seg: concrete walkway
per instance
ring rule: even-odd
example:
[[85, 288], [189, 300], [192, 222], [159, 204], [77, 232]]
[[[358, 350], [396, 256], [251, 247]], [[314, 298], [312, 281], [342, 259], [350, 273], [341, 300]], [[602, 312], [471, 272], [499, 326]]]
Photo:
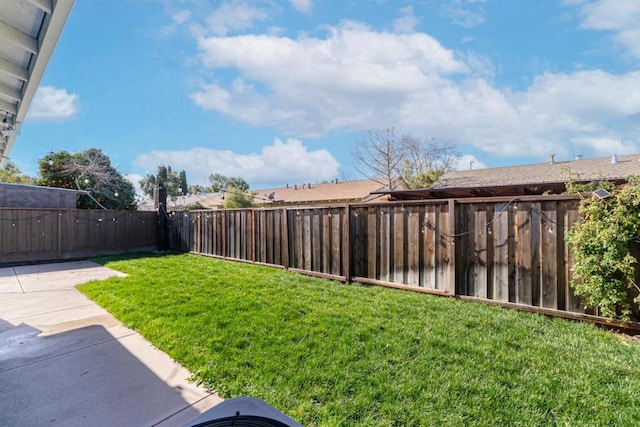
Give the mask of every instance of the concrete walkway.
[[125, 275], [88, 261], [0, 269], [0, 425], [40, 426], [45, 425], [68, 426], [86, 425], [99, 426], [178, 426], [222, 401], [219, 397], [186, 381], [189, 373], [135, 332], [123, 326], [119, 321], [75, 289], [75, 285], [89, 281]]

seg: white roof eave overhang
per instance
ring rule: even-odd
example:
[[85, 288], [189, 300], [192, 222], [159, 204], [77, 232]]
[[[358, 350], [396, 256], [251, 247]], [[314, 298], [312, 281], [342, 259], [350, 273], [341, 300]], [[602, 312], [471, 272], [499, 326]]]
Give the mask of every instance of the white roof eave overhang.
[[[0, 164], [6, 159], [19, 133], [19, 127], [25, 118], [40, 82], [75, 0], [1, 0], [0, 5], [0, 44], [5, 45], [0, 51], [0, 127], [3, 120], [9, 116], [14, 126], [13, 131], [0, 134]], [[31, 22], [32, 31], [27, 31], [19, 25], [22, 21]], [[15, 58], [25, 58], [21, 62]]]

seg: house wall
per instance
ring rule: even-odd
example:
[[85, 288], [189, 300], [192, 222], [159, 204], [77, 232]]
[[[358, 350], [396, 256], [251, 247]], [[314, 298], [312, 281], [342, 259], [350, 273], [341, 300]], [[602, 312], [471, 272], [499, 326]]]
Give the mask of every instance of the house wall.
[[71, 209], [76, 208], [76, 204], [78, 192], [71, 190], [15, 184], [5, 183], [0, 183], [0, 207], [25, 208], [54, 208]]

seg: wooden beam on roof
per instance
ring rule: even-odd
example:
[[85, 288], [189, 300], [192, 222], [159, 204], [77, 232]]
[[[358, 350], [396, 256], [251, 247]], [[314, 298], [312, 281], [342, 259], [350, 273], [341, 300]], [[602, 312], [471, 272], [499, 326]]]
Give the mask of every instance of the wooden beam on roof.
[[13, 77], [23, 81], [27, 81], [29, 76], [27, 70], [3, 58], [0, 58], [0, 71]]
[[18, 114], [17, 113], [17, 105], [0, 99], [0, 111], [4, 111], [14, 115]]
[[3, 95], [16, 101], [20, 101], [22, 97], [20, 91], [17, 90], [1, 82], [0, 83], [0, 95]]
[[38, 51], [38, 44], [36, 39], [22, 32], [15, 29], [9, 25], [1, 21], [0, 22], [0, 38], [8, 41], [15, 45], [24, 49], [36, 55]]
[[39, 9], [45, 12], [50, 14], [52, 11], [52, 1], [50, 0], [28, 0], [28, 1]]

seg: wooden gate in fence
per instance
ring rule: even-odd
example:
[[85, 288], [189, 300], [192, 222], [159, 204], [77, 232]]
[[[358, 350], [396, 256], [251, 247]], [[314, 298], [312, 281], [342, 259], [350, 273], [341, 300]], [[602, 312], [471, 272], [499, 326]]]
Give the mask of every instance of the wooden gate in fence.
[[296, 271], [341, 280], [383, 285], [434, 293], [481, 299], [486, 301], [574, 313], [586, 313], [583, 306], [570, 287], [572, 258], [564, 239], [567, 229], [579, 219], [577, 196], [524, 196], [514, 200], [506, 198], [445, 200], [324, 207], [257, 209], [175, 212], [170, 215], [168, 235], [169, 246], [173, 249], [241, 261], [284, 267]]

